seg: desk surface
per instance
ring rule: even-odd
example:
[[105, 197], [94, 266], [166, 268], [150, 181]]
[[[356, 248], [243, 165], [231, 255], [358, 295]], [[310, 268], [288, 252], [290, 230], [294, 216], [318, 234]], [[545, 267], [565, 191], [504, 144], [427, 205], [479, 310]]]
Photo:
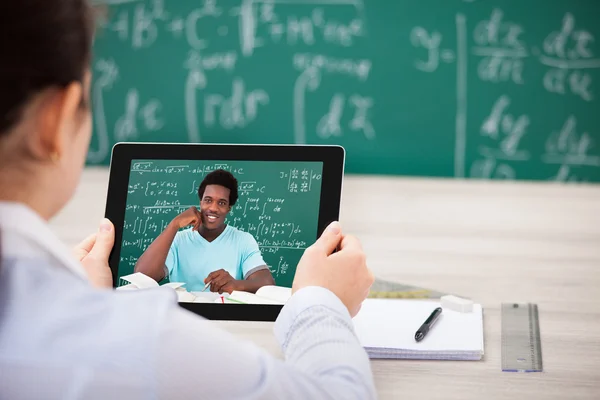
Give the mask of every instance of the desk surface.
[[[482, 304], [484, 311], [485, 358], [477, 362], [373, 360], [372, 366], [380, 398], [451, 399], [600, 399], [600, 186], [564, 186], [540, 183], [500, 183], [448, 180], [350, 176], [344, 182], [341, 219], [344, 229], [361, 238], [371, 268], [377, 277], [469, 297]], [[505, 373], [500, 370], [500, 303], [517, 301], [534, 302], [539, 304], [544, 372], [527, 374]], [[72, 246], [95, 229], [104, 211], [108, 172], [104, 169], [87, 169], [74, 198], [51, 225], [66, 243]], [[277, 356], [281, 355], [272, 333], [272, 323], [218, 321], [222, 327], [267, 349]]]

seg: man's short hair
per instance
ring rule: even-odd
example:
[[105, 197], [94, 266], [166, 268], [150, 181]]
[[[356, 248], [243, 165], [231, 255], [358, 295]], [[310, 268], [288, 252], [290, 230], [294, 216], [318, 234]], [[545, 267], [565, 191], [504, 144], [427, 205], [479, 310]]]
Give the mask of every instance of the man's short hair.
[[200, 200], [202, 199], [205, 189], [207, 185], [219, 185], [229, 189], [230, 190], [229, 199], [229, 205], [234, 206], [237, 201], [238, 197], [238, 183], [236, 178], [228, 171], [222, 169], [218, 169], [207, 174], [201, 183], [198, 190], [198, 195]]

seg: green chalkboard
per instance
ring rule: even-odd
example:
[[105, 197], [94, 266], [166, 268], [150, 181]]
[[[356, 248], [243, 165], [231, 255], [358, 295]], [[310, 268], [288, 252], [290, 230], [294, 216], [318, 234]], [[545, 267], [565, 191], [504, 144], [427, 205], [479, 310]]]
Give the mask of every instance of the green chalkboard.
[[[175, 216], [192, 206], [199, 207], [198, 187], [207, 173], [216, 169], [224, 169], [230, 171], [238, 181], [239, 198], [226, 219], [225, 223], [252, 234], [258, 243], [264, 259], [269, 267], [277, 285], [291, 287], [296, 267], [305, 248], [316, 240], [323, 166], [321, 162], [238, 161], [134, 160], [131, 165], [118, 273], [118, 278], [132, 273], [137, 259]], [[119, 286], [127, 282], [119, 279]]]
[[395, 0], [139, 0], [115, 0], [97, 34], [93, 67], [94, 131], [87, 164], [108, 164], [111, 145], [118, 141], [338, 144], [347, 149], [346, 172], [488, 179], [512, 179], [600, 182], [600, 3], [596, 0]]

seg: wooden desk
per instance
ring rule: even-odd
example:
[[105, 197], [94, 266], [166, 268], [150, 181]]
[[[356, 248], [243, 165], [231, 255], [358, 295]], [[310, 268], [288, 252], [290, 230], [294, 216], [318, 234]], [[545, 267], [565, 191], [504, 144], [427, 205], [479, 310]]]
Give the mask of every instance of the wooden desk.
[[[482, 362], [373, 360], [372, 365], [380, 399], [600, 399], [600, 186], [564, 186], [540, 183], [494, 183], [469, 181], [350, 176], [345, 179], [341, 221], [346, 231], [354, 233], [362, 240], [371, 267], [377, 277], [470, 297], [484, 306], [485, 356]], [[500, 370], [500, 302], [526, 301], [539, 303], [544, 372], [527, 374], [505, 373]], [[89, 169], [84, 174], [75, 198], [52, 223], [61, 238], [72, 246], [95, 229], [104, 212], [107, 178], [106, 169]], [[275, 354], [281, 356], [272, 334], [272, 323], [215, 322], [241, 337], [251, 340]]]

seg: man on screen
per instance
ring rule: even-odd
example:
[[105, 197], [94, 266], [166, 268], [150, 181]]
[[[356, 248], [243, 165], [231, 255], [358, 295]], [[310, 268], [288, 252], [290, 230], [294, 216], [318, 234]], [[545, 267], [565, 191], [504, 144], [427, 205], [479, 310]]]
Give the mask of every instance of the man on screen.
[[252, 235], [225, 224], [225, 218], [238, 199], [237, 179], [229, 172], [224, 170], [215, 170], [207, 175], [197, 189], [201, 208], [191, 207], [174, 218], [165, 229], [150, 245], [138, 260], [135, 267], [135, 272], [141, 272], [159, 281], [168, 276], [170, 281], [184, 282], [188, 291], [202, 291], [208, 283], [211, 291], [221, 293], [226, 292], [230, 293], [234, 290], [253, 292], [266, 285], [274, 285], [274, 280], [268, 267], [262, 257], [258, 244]]

